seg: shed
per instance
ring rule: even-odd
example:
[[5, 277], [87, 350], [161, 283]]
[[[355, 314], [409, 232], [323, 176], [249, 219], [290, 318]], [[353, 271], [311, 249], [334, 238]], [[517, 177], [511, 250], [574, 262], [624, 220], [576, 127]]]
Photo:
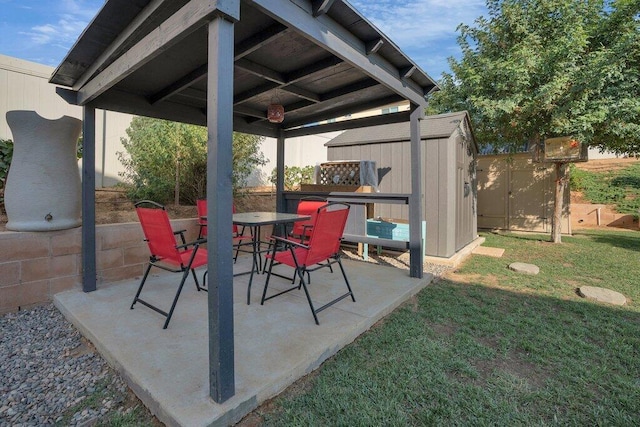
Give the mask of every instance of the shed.
[[[465, 111], [429, 116], [421, 121], [420, 133], [423, 146], [422, 154], [423, 218], [426, 223], [426, 242], [425, 255], [450, 258], [477, 238], [477, 212], [476, 161], [478, 150], [472, 129], [469, 114]], [[411, 193], [411, 156], [409, 128], [400, 124], [388, 124], [346, 131], [326, 144], [328, 148], [328, 161], [346, 159], [375, 161], [378, 168], [378, 191], [385, 193]], [[406, 223], [410, 216], [406, 206], [376, 204], [374, 216]]]

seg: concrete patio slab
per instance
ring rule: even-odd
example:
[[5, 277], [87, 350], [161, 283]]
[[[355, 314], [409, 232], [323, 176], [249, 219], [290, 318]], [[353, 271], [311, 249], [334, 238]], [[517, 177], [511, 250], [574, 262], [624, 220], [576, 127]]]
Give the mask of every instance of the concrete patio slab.
[[[97, 291], [90, 293], [74, 290], [56, 294], [54, 302], [63, 314], [91, 341], [110, 364], [116, 368], [145, 405], [164, 423], [171, 426], [231, 426], [265, 401], [277, 395], [296, 380], [314, 369], [432, 281], [433, 277], [427, 273], [423, 279], [409, 278], [408, 271], [344, 259], [345, 268], [356, 298], [355, 304], [348, 298], [319, 313], [320, 326], [315, 324], [303, 291], [293, 291], [268, 301], [261, 307], [260, 298], [266, 276], [258, 275], [253, 280], [251, 305], [246, 304], [247, 275], [234, 278], [235, 395], [222, 404], [215, 403], [209, 396], [207, 293], [196, 291], [192, 278], [187, 281], [168, 329], [162, 330], [163, 317], [138, 303], [133, 311], [129, 308], [139, 282], [135, 280], [100, 286]], [[310, 292], [318, 307], [346, 289], [340, 273], [322, 269], [311, 274]], [[168, 306], [177, 287], [180, 275], [161, 273], [150, 278], [143, 293], [145, 299], [164, 307]], [[269, 290], [283, 289], [291, 284], [284, 279], [272, 276]], [[241, 257], [234, 269], [242, 272], [250, 267], [249, 257]]]

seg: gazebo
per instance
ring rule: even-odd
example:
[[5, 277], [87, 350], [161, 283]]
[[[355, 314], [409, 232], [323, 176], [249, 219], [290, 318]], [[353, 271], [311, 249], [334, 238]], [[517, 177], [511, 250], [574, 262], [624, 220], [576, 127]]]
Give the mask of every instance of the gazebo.
[[[209, 374], [210, 396], [217, 402], [223, 402], [235, 394], [234, 373], [233, 276], [231, 253], [228, 249], [231, 238], [231, 184], [232, 132], [236, 131], [273, 137], [278, 141], [277, 210], [284, 210], [284, 143], [290, 137], [383, 124], [406, 122], [411, 134], [411, 191], [409, 197], [411, 277], [422, 277], [421, 234], [422, 205], [419, 120], [423, 117], [427, 94], [437, 89], [435, 82], [345, 0], [107, 0], [51, 77], [50, 82], [62, 86], [58, 91], [69, 103], [83, 106], [83, 228], [82, 232], [83, 290], [88, 292], [96, 289], [94, 176], [95, 172], [95, 108], [208, 126], [208, 253], [209, 291], [208, 298], [209, 330]], [[407, 100], [411, 106], [408, 112], [316, 125], [322, 121]], [[268, 120], [267, 113], [270, 103], [284, 107], [284, 121]]]

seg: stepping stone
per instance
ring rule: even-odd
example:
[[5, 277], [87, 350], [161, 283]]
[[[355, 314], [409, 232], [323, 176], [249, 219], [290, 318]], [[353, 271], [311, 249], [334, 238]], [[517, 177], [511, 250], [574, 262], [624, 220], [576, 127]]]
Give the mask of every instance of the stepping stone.
[[622, 294], [618, 292], [604, 288], [598, 287], [587, 286], [583, 286], [578, 289], [578, 294], [582, 297], [590, 299], [594, 299], [600, 302], [603, 302], [615, 305], [624, 305], [626, 302], [626, 297]]
[[472, 250], [473, 255], [474, 254], [482, 255], [499, 258], [504, 254], [505, 249], [501, 248], [497, 248], [481, 246], [479, 246]]
[[537, 275], [539, 272], [539, 267], [535, 265], [531, 264], [524, 263], [518, 262], [516, 262], [509, 265], [509, 269], [510, 269], [516, 272], [533, 275]]

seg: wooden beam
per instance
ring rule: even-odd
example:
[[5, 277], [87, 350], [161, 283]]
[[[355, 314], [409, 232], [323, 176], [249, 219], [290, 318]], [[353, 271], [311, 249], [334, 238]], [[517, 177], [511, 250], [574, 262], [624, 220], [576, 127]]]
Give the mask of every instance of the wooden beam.
[[315, 17], [326, 14], [329, 10], [333, 4], [335, 0], [313, 0], [312, 5], [313, 12], [313, 16]]
[[235, 113], [243, 115], [260, 119], [266, 119], [266, 111], [263, 111], [245, 106], [241, 105], [239, 105], [234, 107], [233, 111]]
[[253, 52], [270, 43], [280, 37], [288, 33], [289, 29], [285, 26], [279, 23], [276, 23], [262, 31], [247, 38], [241, 41], [236, 45], [235, 50], [234, 58], [236, 61], [241, 58], [248, 55]]
[[318, 94], [314, 92], [304, 89], [294, 85], [286, 85], [281, 87], [282, 90], [291, 93], [300, 97], [307, 100], [317, 103], [321, 101], [322, 97]]
[[399, 73], [401, 78], [403, 79], [407, 79], [411, 77], [411, 76], [417, 69], [418, 68], [414, 65], [412, 66], [411, 66], [401, 69]]
[[310, 78], [314, 75], [343, 62], [341, 59], [331, 56], [319, 61], [317, 61], [308, 66], [302, 67], [289, 73], [283, 77], [286, 83], [282, 84], [267, 83], [248, 90], [235, 96], [234, 101], [234, 105], [247, 101], [252, 98], [263, 94], [277, 87], [286, 90], [283, 86], [285, 85], [291, 85], [306, 78]]
[[[127, 51], [95, 77], [89, 80], [78, 92], [78, 101], [80, 105], [84, 105], [102, 94], [166, 50], [203, 25], [214, 15], [221, 14], [233, 13], [233, 3], [237, 3], [237, 15], [239, 19], [239, 1], [204, 0], [192, 0], [184, 6]], [[218, 9], [219, 3], [224, 7], [224, 12]]]
[[384, 40], [381, 38], [377, 38], [379, 39], [372, 40], [365, 43], [365, 51], [366, 55], [371, 55], [377, 53], [380, 48], [384, 45]]
[[313, 126], [302, 127], [285, 131], [286, 138], [290, 138], [344, 130], [360, 128], [395, 123], [404, 123], [409, 121], [409, 112], [394, 113], [341, 121], [337, 122]]
[[272, 82], [268, 82], [253, 88], [234, 96], [234, 106], [241, 103], [247, 101], [252, 98], [263, 94], [280, 86], [279, 84]]
[[287, 78], [288, 83], [294, 83], [305, 78], [311, 77], [313, 75], [324, 71], [327, 69], [342, 63], [344, 62], [341, 58], [334, 56], [329, 56], [324, 59], [314, 62], [314, 63], [288, 73]]
[[400, 95], [394, 95], [372, 100], [367, 102], [346, 107], [341, 107], [327, 110], [312, 116], [305, 117], [304, 121], [300, 119], [289, 122], [286, 119], [286, 109], [285, 112], [285, 122], [282, 123], [286, 129], [289, 129], [307, 124], [340, 117], [347, 115], [372, 109], [399, 102], [405, 99]]
[[207, 75], [207, 127], [208, 131], [207, 156], [207, 199], [208, 243], [208, 315], [209, 337], [209, 374], [210, 396], [216, 403], [222, 403], [235, 395], [234, 330], [233, 295], [233, 261], [232, 254], [228, 249], [231, 241], [232, 217], [232, 156], [233, 118], [231, 106], [233, 101], [233, 66], [234, 24], [224, 19], [219, 18], [213, 20], [208, 26], [208, 57], [209, 71]]
[[154, 94], [149, 97], [149, 102], [152, 104], [162, 101], [203, 79], [206, 77], [207, 69], [207, 64], [205, 64], [192, 71], [175, 82]]
[[341, 87], [331, 91], [325, 93], [321, 95], [322, 101], [330, 100], [341, 96], [368, 89], [372, 87], [378, 86], [380, 83], [375, 80], [370, 78], [365, 79], [357, 82], [346, 86]]
[[96, 72], [103, 67], [107, 60], [119, 50], [122, 46], [148, 18], [154, 14], [157, 10], [166, 0], [152, 0], [134, 19], [102, 53], [73, 85], [73, 90], [78, 90], [85, 85]]
[[411, 80], [402, 80], [398, 78], [398, 71], [396, 67], [378, 54], [366, 55], [366, 47], [363, 41], [326, 15], [314, 17], [311, 12], [293, 1], [253, 0], [253, 4], [266, 14], [296, 31], [302, 36], [331, 53], [341, 58], [401, 96], [405, 99], [420, 105], [426, 106], [424, 95], [425, 89]]
[[95, 108], [92, 106], [83, 106], [83, 153], [82, 176], [82, 218], [83, 222], [81, 231], [82, 251], [82, 288], [84, 292], [91, 292], [96, 290], [97, 277], [96, 260], [95, 187], [95, 135], [96, 127]]
[[252, 74], [267, 80], [283, 85], [287, 83], [286, 77], [283, 74], [255, 62], [251, 61], [247, 59], [239, 59], [235, 61], [235, 66], [240, 68]]
[[157, 118], [199, 125], [206, 126], [206, 117], [200, 108], [172, 102], [168, 100], [164, 102], [153, 105], [149, 104], [147, 98], [140, 95], [113, 89], [90, 104], [97, 108], [131, 114]]

